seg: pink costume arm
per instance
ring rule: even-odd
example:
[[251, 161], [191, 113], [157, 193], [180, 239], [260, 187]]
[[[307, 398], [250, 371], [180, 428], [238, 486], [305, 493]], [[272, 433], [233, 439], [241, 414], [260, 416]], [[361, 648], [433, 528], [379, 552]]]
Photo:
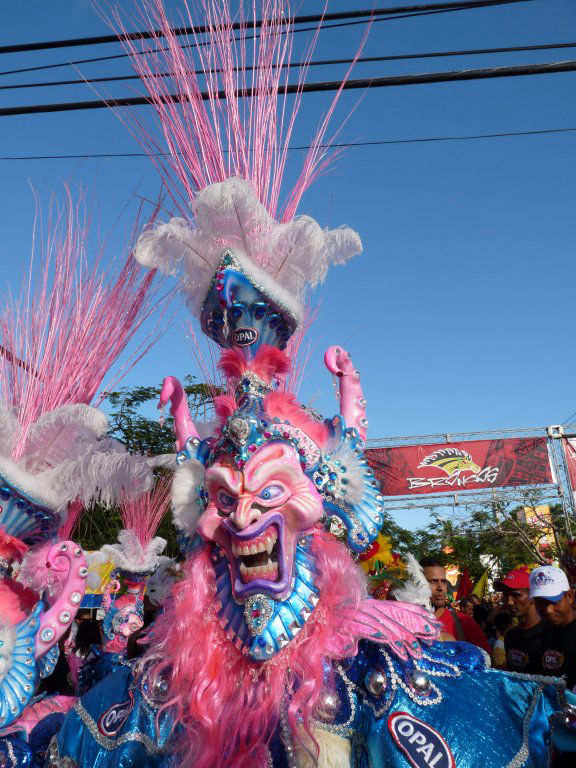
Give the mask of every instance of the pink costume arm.
[[[40, 658], [48, 652], [59, 640], [69, 627], [77, 612], [85, 592], [88, 571], [84, 554], [81, 548], [72, 541], [64, 541], [53, 545], [48, 552], [46, 563], [47, 567], [57, 571], [63, 571], [68, 568], [68, 576], [60, 594], [53, 606], [47, 611], [42, 613], [40, 617], [40, 625], [36, 635], [36, 648], [35, 655], [36, 659]], [[70, 565], [62, 567], [58, 564], [64, 557]]]
[[182, 385], [175, 377], [169, 376], [164, 379], [158, 408], [162, 408], [169, 400], [171, 404], [170, 411], [174, 419], [174, 429], [176, 436], [176, 450], [183, 450], [185, 446], [186, 442], [189, 438], [199, 438], [197, 431], [191, 418], [187, 401]]
[[349, 354], [342, 348], [338, 346], [332, 346], [325, 352], [324, 361], [327, 368], [332, 374], [337, 376], [339, 380], [340, 413], [348, 428], [352, 427], [356, 429], [361, 439], [365, 442], [368, 423], [366, 416], [366, 401], [363, 396], [359, 373], [355, 370]]

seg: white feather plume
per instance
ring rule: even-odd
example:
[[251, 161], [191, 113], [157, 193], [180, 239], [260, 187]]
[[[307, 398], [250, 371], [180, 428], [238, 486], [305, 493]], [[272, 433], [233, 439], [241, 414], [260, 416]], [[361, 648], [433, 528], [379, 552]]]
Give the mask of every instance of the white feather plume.
[[363, 250], [359, 235], [347, 227], [324, 231], [312, 217], [301, 216], [283, 224], [275, 221], [261, 203], [246, 180], [236, 177], [206, 187], [197, 194], [192, 205], [195, 227], [178, 218], [145, 230], [138, 240], [134, 254], [140, 263], [172, 275], [180, 273], [180, 286], [187, 296], [191, 310], [198, 315], [224, 251], [230, 247], [248, 276], [259, 284], [272, 299], [286, 306], [300, 322], [303, 316], [302, 304], [306, 287], [316, 285], [323, 280], [331, 264], [343, 264]]
[[166, 540], [161, 537], [154, 537], [144, 548], [134, 531], [123, 529], [118, 534], [118, 544], [105, 545], [100, 549], [117, 567], [130, 572], [142, 573], [147, 572], [151, 573], [159, 566], [160, 556], [167, 544]]
[[404, 557], [409, 577], [398, 586], [394, 586], [394, 596], [398, 601], [411, 603], [421, 605], [432, 612], [431, 597], [431, 587], [427, 580], [421, 567], [416, 559], [411, 553], [407, 553]]
[[153, 483], [153, 475], [145, 457], [128, 453], [124, 446], [111, 439], [89, 441], [80, 449], [77, 458], [67, 459], [53, 468], [34, 476], [35, 482], [44, 483], [53, 489], [62, 505], [73, 499], [79, 498], [86, 504], [96, 500], [107, 506], [118, 500], [124, 495], [135, 497], [150, 489]]
[[172, 497], [171, 502], [173, 521], [177, 529], [189, 536], [193, 536], [198, 520], [204, 509], [198, 497], [197, 486], [203, 483], [205, 471], [204, 465], [195, 460], [189, 460], [178, 467], [175, 472], [172, 484]]

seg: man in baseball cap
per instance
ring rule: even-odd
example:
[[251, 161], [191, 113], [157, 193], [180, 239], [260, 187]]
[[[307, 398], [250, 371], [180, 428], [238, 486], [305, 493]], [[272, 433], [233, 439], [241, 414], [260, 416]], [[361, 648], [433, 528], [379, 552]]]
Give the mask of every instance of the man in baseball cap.
[[545, 674], [566, 677], [568, 688], [573, 689], [576, 684], [576, 611], [574, 607], [574, 593], [565, 574], [560, 568], [553, 566], [542, 566], [533, 570], [530, 575], [530, 594], [541, 617], [548, 622], [544, 632], [542, 650], [542, 669]]
[[504, 642], [505, 648], [507, 669], [528, 674], [535, 674], [541, 671], [543, 624], [530, 596], [530, 573], [524, 569], [517, 569], [510, 572], [503, 578], [495, 582], [494, 587], [503, 594], [502, 607], [509, 612], [517, 621], [517, 626], [507, 632]]

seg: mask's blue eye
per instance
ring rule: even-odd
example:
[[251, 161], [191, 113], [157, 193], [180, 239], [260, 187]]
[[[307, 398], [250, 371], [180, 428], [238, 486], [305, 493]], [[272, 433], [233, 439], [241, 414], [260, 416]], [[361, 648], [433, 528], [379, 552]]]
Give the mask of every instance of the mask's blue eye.
[[231, 496], [221, 489], [217, 494], [217, 503], [220, 508], [227, 511], [233, 509], [236, 505], [237, 501], [236, 497]]
[[260, 498], [265, 501], [272, 500], [279, 497], [284, 493], [284, 489], [281, 486], [275, 485], [268, 486], [260, 492], [259, 497]]

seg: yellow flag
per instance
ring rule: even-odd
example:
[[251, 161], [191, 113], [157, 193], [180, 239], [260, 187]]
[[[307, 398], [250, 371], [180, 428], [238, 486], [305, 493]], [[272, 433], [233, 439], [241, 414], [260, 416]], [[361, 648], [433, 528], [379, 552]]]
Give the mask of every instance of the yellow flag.
[[488, 577], [489, 573], [488, 568], [478, 581], [473, 587], [472, 594], [476, 595], [482, 599], [485, 598], [488, 590]]

